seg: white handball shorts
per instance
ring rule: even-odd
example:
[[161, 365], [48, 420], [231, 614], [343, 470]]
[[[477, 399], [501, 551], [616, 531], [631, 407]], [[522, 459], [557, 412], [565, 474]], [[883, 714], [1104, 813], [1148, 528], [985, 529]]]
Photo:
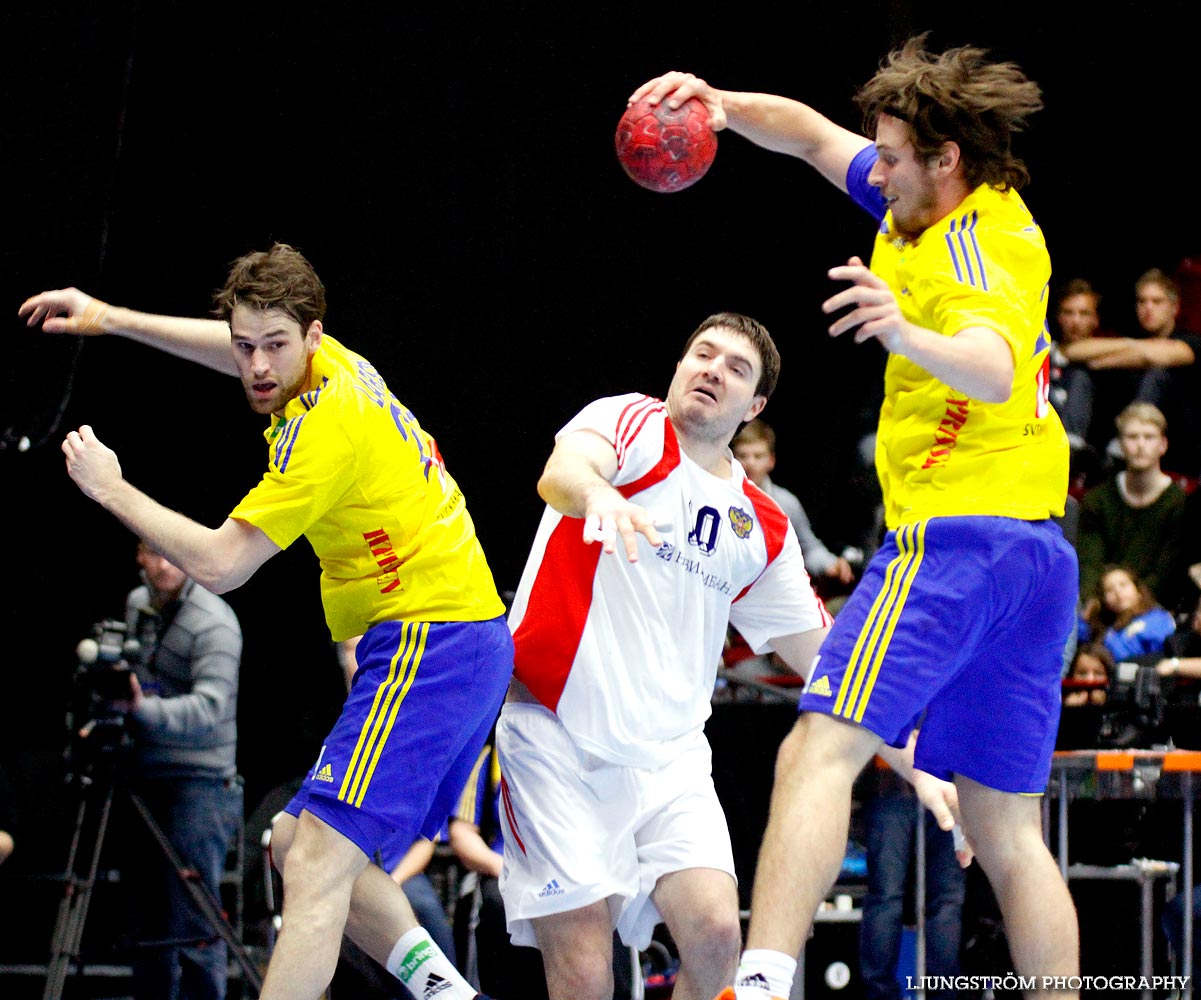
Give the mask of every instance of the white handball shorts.
[[502, 778], [500, 811], [504, 838], [504, 864], [499, 883], [513, 944], [536, 946], [531, 920], [607, 901], [613, 925], [628, 946], [645, 949], [661, 916], [650, 897], [660, 877], [673, 872], [699, 868], [717, 869], [736, 879], [727, 824], [712, 782], [710, 748], [702, 733], [684, 741], [681, 754], [656, 771], [614, 764], [578, 749], [555, 714], [538, 704], [506, 703], [496, 726]]

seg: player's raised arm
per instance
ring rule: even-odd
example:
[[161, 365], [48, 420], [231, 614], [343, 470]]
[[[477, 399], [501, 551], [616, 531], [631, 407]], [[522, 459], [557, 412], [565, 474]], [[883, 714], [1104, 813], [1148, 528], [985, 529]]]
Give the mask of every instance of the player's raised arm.
[[610, 482], [617, 472], [617, 456], [612, 444], [593, 431], [583, 430], [567, 434], [558, 441], [538, 483], [538, 494], [553, 508], [566, 516], [584, 519], [584, 542], [601, 542], [605, 553], [616, 552], [616, 535], [621, 536], [629, 562], [637, 562], [637, 535], [642, 534], [655, 548], [661, 543], [652, 516], [643, 508], [628, 501]]
[[40, 326], [46, 333], [65, 333], [77, 335], [118, 335], [200, 364], [225, 374], [237, 376], [238, 372], [233, 358], [229, 328], [225, 321], [151, 314], [108, 304], [75, 288], [43, 291], [27, 299], [19, 308], [18, 313], [30, 327]]
[[846, 174], [851, 162], [857, 153], [871, 143], [868, 138], [838, 125], [809, 106], [797, 101], [773, 95], [719, 90], [690, 73], [671, 72], [644, 83], [630, 96], [630, 103], [645, 98], [654, 103], [666, 99], [672, 108], [693, 97], [700, 99], [710, 111], [709, 125], [716, 131], [728, 128], [761, 146], [805, 160], [840, 190], [847, 191]]

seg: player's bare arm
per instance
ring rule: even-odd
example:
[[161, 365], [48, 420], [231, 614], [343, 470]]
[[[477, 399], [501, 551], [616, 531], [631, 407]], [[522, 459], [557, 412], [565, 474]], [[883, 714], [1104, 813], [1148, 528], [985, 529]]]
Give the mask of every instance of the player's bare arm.
[[583, 430], [567, 435], [558, 441], [538, 484], [539, 495], [553, 508], [566, 516], [584, 519], [583, 535], [585, 543], [600, 542], [606, 554], [616, 552], [616, 538], [620, 536], [629, 562], [637, 562], [637, 535], [642, 534], [652, 546], [659, 547], [660, 540], [651, 515], [643, 508], [626, 500], [610, 483], [617, 472], [617, 456], [612, 444], [593, 431]]
[[972, 398], [987, 402], [1004, 402], [1011, 394], [1015, 362], [1008, 344], [996, 331], [984, 326], [968, 327], [949, 337], [905, 321], [895, 294], [885, 281], [870, 271], [858, 257], [852, 257], [847, 264], [830, 269], [829, 276], [835, 280], [851, 282], [851, 286], [826, 300], [821, 308], [828, 314], [849, 309], [829, 326], [829, 335], [837, 337], [853, 329], [856, 344], [875, 337], [889, 352], [907, 357], [942, 382]]
[[68, 473], [84, 494], [112, 513], [133, 532], [207, 589], [219, 595], [240, 586], [268, 559], [281, 550], [260, 529], [242, 521], [227, 519], [218, 529], [210, 529], [162, 505], [128, 483], [123, 477], [117, 455], [99, 440], [90, 426], [86, 425], [68, 434], [62, 446]]
[[806, 675], [824, 639], [829, 631], [829, 627], [824, 627], [770, 639], [770, 646], [793, 671], [802, 676]]
[[43, 332], [93, 336], [107, 334], [121, 336], [232, 376], [239, 374], [233, 359], [229, 327], [224, 321], [150, 314], [108, 304], [75, 288], [43, 291], [27, 299], [19, 308], [18, 313], [30, 328], [40, 325]]
[[715, 132], [728, 128], [760, 146], [805, 160], [842, 191], [846, 192], [846, 172], [854, 156], [871, 142], [865, 136], [839, 126], [806, 104], [786, 98], [767, 94], [717, 90], [692, 73], [670, 72], [645, 83], [630, 96], [630, 103], [645, 98], [653, 104], [665, 99], [673, 108], [692, 97], [700, 99], [710, 111], [709, 125]]

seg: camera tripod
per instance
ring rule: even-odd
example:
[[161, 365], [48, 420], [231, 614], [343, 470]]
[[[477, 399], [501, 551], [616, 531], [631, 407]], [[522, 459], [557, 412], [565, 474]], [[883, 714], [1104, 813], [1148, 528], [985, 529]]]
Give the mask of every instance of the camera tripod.
[[[110, 760], [98, 775], [94, 765], [75, 778], [80, 790], [79, 804], [68, 856], [63, 897], [59, 903], [53, 935], [43, 1000], [59, 1000], [73, 967], [78, 971], [82, 967], [80, 947], [113, 804], [118, 793], [132, 805], [134, 812], [149, 833], [195, 906], [217, 937], [224, 941], [256, 995], [261, 992], [262, 982], [259, 972], [223, 914], [220, 902], [198, 876], [179, 856], [141, 798], [118, 778], [115, 764]], [[164, 942], [172, 945], [195, 944], [191, 940]], [[101, 754], [115, 755], [115, 748], [106, 748]]]

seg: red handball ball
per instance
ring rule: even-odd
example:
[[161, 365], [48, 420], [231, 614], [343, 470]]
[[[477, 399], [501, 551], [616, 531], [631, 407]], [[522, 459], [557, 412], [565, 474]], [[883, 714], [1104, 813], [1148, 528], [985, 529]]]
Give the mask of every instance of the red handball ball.
[[707, 172], [716, 155], [717, 137], [707, 124], [709, 112], [698, 98], [690, 98], [678, 108], [671, 110], [665, 100], [654, 106], [644, 99], [627, 108], [619, 123], [615, 138], [617, 156], [627, 175], [640, 186], [661, 193], [680, 191], [694, 184]]

